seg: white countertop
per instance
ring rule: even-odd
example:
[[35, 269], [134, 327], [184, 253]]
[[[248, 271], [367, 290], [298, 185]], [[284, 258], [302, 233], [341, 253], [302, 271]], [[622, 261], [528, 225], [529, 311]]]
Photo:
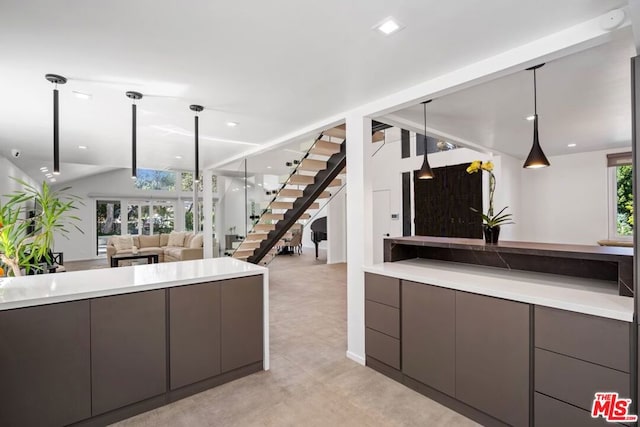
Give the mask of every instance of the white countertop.
[[364, 267], [364, 271], [371, 273], [499, 298], [550, 307], [629, 322], [633, 321], [634, 298], [619, 296], [616, 287], [610, 282], [565, 276], [504, 269], [423, 259], [412, 259], [403, 261], [383, 263]]
[[266, 268], [228, 257], [178, 262], [173, 262], [125, 267], [99, 269], [51, 274], [46, 274], [13, 278], [0, 278], [0, 311], [10, 309], [70, 301], [150, 290], [197, 283], [265, 274]]

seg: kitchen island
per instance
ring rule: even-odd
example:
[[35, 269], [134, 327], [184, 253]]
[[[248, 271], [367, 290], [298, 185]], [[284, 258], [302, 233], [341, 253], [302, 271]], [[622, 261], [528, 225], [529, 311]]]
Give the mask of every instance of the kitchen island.
[[[487, 246], [481, 240], [410, 237], [385, 239], [385, 263], [365, 267], [365, 348], [367, 365], [429, 397], [487, 426], [589, 426], [608, 425], [601, 419], [591, 419], [589, 412], [596, 391], [616, 391], [622, 396], [636, 401], [637, 360], [636, 355], [638, 337], [634, 322], [634, 298], [622, 295], [633, 293], [633, 288], [621, 291], [620, 278], [633, 264], [632, 251], [594, 247], [509, 242]], [[627, 276], [623, 281], [627, 284], [633, 283]]]
[[0, 425], [49, 426], [76, 425], [104, 425], [140, 413], [261, 370], [269, 370], [268, 269], [230, 258], [219, 258], [169, 263], [0, 279], [0, 379], [0, 400], [4, 403], [0, 415]]

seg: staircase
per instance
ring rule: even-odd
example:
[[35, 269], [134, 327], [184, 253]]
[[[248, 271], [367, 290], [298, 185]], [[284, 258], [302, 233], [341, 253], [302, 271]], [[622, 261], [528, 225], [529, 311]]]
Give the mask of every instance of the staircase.
[[[345, 172], [346, 160], [346, 129], [345, 124], [323, 131], [292, 172], [287, 178], [244, 240], [234, 252], [232, 256], [255, 264], [267, 264], [275, 255], [276, 247], [285, 244], [284, 240], [292, 237], [291, 231], [297, 229], [301, 231], [304, 225], [297, 221], [311, 218], [310, 210], [317, 210], [321, 205], [315, 200], [331, 198], [331, 193], [326, 189], [337, 188], [343, 185], [343, 180], [337, 177]], [[389, 125], [374, 121], [372, 128], [372, 141], [377, 142], [384, 140], [384, 131]]]
[[319, 209], [320, 205], [317, 199], [328, 199], [331, 195], [328, 189], [341, 186], [343, 181], [337, 177], [344, 171], [346, 157], [345, 127], [342, 125], [323, 132], [292, 171], [268, 205], [253, 228], [231, 256], [257, 264], [267, 264], [275, 255], [276, 247], [284, 244], [284, 239], [291, 238], [293, 229], [301, 230], [303, 225], [297, 221], [312, 218], [309, 211]]

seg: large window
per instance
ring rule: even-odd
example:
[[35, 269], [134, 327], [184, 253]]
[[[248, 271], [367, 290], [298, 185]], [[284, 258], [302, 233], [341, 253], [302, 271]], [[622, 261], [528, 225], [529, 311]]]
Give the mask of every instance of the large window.
[[610, 234], [612, 238], [621, 239], [627, 239], [632, 238], [634, 225], [633, 212], [633, 167], [631, 161], [631, 153], [617, 153], [608, 155], [608, 165], [610, 169], [610, 175], [612, 183], [611, 190], [612, 195], [611, 202], [612, 221]]
[[135, 183], [135, 187], [139, 189], [150, 190], [156, 190], [175, 191], [176, 187], [176, 173], [170, 171], [143, 169], [138, 169]]

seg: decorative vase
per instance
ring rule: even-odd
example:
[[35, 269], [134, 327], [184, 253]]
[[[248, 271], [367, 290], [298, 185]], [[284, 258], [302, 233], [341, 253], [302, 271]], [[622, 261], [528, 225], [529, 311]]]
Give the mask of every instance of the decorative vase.
[[485, 241], [488, 244], [497, 244], [498, 242], [500, 230], [500, 226], [499, 225], [491, 227], [485, 224], [483, 226]]

